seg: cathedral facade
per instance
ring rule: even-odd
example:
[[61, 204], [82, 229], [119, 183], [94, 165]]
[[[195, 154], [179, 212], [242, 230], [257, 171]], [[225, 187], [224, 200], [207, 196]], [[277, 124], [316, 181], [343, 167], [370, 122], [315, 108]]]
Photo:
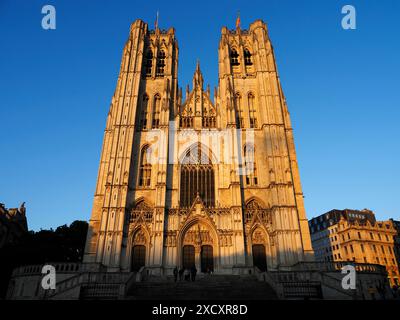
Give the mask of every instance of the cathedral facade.
[[124, 48], [118, 81], [108, 114], [84, 259], [85, 263], [100, 263], [110, 271], [137, 271], [146, 268], [154, 274], [170, 274], [175, 266], [189, 268], [195, 265], [198, 271], [231, 274], [255, 267], [265, 271], [283, 269], [301, 261], [309, 261], [313, 259], [308, 223], [305, 212], [290, 118], [278, 75], [273, 49], [265, 23], [259, 20], [251, 24], [248, 30], [222, 28], [218, 52], [219, 80], [212, 97], [209, 86], [205, 88], [199, 62], [195, 68], [192, 86], [187, 88], [184, 97], [178, 83], [178, 44], [174, 30], [150, 30], [147, 24], [137, 19], [131, 26], [129, 37]]

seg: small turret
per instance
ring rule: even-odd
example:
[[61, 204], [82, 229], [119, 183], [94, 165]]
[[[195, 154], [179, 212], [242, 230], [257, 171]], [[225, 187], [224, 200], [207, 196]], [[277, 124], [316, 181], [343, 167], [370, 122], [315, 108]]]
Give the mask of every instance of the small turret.
[[203, 88], [203, 77], [200, 69], [200, 65], [199, 61], [197, 61], [196, 70], [193, 79], [193, 89], [197, 87]]

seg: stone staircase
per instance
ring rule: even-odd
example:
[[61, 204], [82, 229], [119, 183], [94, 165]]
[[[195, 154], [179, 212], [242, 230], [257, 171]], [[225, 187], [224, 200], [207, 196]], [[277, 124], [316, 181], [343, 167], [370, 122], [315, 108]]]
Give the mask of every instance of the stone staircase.
[[135, 282], [128, 290], [126, 298], [134, 300], [240, 300], [276, 300], [277, 296], [273, 289], [265, 282], [261, 282], [257, 280], [256, 276], [252, 275], [238, 276], [240, 275], [199, 275], [194, 282], [184, 281], [177, 281], [176, 284], [171, 276], [163, 279], [157, 278], [150, 278], [143, 282]]

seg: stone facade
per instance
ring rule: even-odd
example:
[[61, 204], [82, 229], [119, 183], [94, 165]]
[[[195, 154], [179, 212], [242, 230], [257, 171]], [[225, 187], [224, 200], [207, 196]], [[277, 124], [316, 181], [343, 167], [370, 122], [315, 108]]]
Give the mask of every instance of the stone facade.
[[388, 277], [391, 285], [399, 285], [400, 281], [399, 266], [400, 262], [396, 254], [396, 241], [397, 231], [393, 220], [383, 221], [376, 221], [374, 213], [368, 209], [360, 210], [332, 210], [315, 218], [311, 219], [309, 223], [312, 243], [315, 254], [316, 261], [332, 261], [336, 262], [345, 261], [352, 261], [358, 263], [362, 263], [377, 264], [385, 266], [388, 273]]
[[194, 73], [192, 88], [187, 87], [185, 98], [178, 84], [178, 44], [174, 30], [149, 30], [148, 25], [139, 19], [131, 25], [129, 37], [124, 48], [118, 81], [108, 114], [84, 259], [85, 263], [99, 263], [107, 267], [108, 271], [131, 271], [144, 266], [156, 274], [169, 274], [175, 266], [184, 267], [194, 263], [199, 271], [212, 270], [216, 273], [231, 273], [236, 269], [257, 266], [270, 270], [284, 269], [298, 262], [313, 260], [313, 253], [305, 211], [289, 114], [277, 71], [273, 49], [265, 23], [257, 19], [247, 30], [223, 28], [218, 50], [219, 72], [218, 86], [211, 98], [210, 87], [205, 88], [199, 62]]

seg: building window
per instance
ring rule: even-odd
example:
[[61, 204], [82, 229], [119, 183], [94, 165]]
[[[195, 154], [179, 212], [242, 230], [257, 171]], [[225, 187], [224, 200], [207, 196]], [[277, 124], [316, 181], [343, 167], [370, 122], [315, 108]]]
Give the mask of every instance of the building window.
[[144, 187], [149, 187], [151, 182], [151, 161], [150, 163], [151, 157], [151, 149], [149, 146], [145, 146], [142, 150], [140, 158], [139, 179], [139, 186]]
[[159, 94], [157, 94], [154, 96], [153, 109], [153, 113], [152, 128], [158, 128], [160, 123], [160, 112], [161, 102], [161, 98]]
[[354, 253], [353, 246], [351, 244], [350, 247], [351, 253]]
[[361, 239], [361, 234], [362, 233], [358, 232], [358, 238]]
[[382, 244], [381, 249], [383, 254], [385, 254], [384, 246]]
[[373, 241], [374, 238], [372, 233], [370, 233], [370, 237]]
[[150, 49], [147, 53], [146, 58], [146, 64], [145, 66], [146, 76], [151, 76], [152, 72], [153, 60], [153, 53]]
[[257, 128], [257, 122], [255, 104], [255, 98], [253, 94], [249, 92], [248, 97], [249, 116], [250, 118], [250, 128]]
[[238, 66], [240, 65], [239, 60], [239, 55], [235, 48], [231, 49], [230, 60], [231, 58], [231, 66]]
[[364, 253], [365, 252], [364, 247], [364, 245], [362, 244], [360, 245], [362, 253]]
[[244, 124], [243, 110], [242, 99], [240, 94], [239, 92], [235, 94], [235, 102], [237, 110], [238, 120], [237, 118], [237, 123], [239, 128], [243, 128], [245, 127]]
[[250, 52], [247, 48], [244, 49], [244, 53], [245, 65], [248, 66], [249, 66], [253, 64], [252, 61], [251, 56], [252, 56]]
[[254, 145], [250, 144], [246, 144], [244, 147], [244, 159], [245, 171], [246, 175], [245, 176], [246, 184], [249, 185], [258, 185], [257, 171], [255, 159], [255, 150]]
[[162, 50], [160, 50], [157, 57], [156, 72], [156, 76], [158, 77], [162, 77], [164, 76], [165, 60], [166, 56], [164, 51]]
[[214, 176], [214, 170], [210, 159], [211, 157], [211, 151], [208, 150], [210, 154], [208, 156], [207, 151], [202, 149], [201, 144], [196, 144], [187, 151], [182, 161], [181, 166], [180, 197], [180, 206], [186, 208], [191, 207], [198, 194], [206, 207], [214, 207], [215, 203]]
[[142, 104], [142, 108], [140, 126], [142, 130], [145, 130], [147, 127], [147, 122], [148, 106], [149, 98], [147, 94], [144, 94], [143, 97]]

